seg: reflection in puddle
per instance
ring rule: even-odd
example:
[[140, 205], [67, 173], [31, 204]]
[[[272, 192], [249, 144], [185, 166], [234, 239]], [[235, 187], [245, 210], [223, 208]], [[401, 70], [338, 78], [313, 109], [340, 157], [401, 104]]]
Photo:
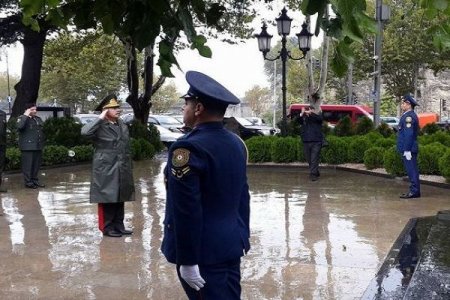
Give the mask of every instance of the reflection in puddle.
[[[125, 223], [134, 230], [134, 235], [122, 238], [104, 238], [97, 228], [97, 205], [89, 203], [90, 166], [82, 166], [76, 170], [48, 171], [46, 177], [47, 188], [36, 191], [25, 191], [17, 186], [6, 195], [1, 195], [3, 215], [0, 219], [0, 265], [0, 279], [0, 295], [0, 299], [55, 298], [56, 294], [75, 299], [184, 299], [174, 266], [167, 263], [160, 251], [165, 200], [165, 191], [163, 174], [164, 158], [152, 161], [135, 163], [136, 202], [126, 203]], [[405, 222], [419, 211], [414, 203], [398, 201], [397, 196], [404, 187], [391, 181], [358, 174], [324, 171], [319, 182], [310, 183], [306, 170], [260, 169], [249, 168], [248, 175], [251, 192], [251, 237], [252, 249], [242, 261], [242, 299], [355, 299], [361, 296]], [[420, 209], [425, 214], [441, 206], [445, 201], [429, 199]], [[364, 192], [354, 186], [365, 186]]]

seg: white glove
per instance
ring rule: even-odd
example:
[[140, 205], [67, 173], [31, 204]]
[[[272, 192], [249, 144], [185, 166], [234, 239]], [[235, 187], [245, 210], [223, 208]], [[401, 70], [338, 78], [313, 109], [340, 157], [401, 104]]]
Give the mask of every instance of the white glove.
[[189, 286], [197, 291], [198, 291], [204, 286], [205, 282], [205, 280], [201, 277], [198, 265], [181, 265], [180, 268], [180, 275], [186, 282]]
[[404, 151], [403, 157], [404, 155], [407, 160], [411, 160], [412, 156], [411, 151]]

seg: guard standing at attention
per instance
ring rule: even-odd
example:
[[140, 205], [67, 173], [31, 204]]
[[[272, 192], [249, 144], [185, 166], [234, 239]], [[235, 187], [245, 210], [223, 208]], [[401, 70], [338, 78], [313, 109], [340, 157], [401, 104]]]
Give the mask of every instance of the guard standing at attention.
[[42, 158], [42, 152], [44, 145], [45, 137], [43, 131], [43, 120], [37, 116], [37, 108], [35, 103], [30, 103], [26, 105], [26, 109], [23, 115], [19, 116], [17, 120], [17, 129], [19, 133], [19, 148], [21, 151], [21, 159], [22, 171], [24, 178], [25, 187], [33, 189], [44, 187], [46, 186], [38, 181], [38, 174], [41, 166]]
[[418, 198], [421, 196], [420, 191], [419, 173], [417, 160], [418, 150], [418, 146], [417, 137], [419, 133], [419, 121], [414, 109], [418, 104], [416, 100], [410, 95], [406, 95], [402, 97], [401, 108], [403, 112], [400, 120], [397, 141], [397, 150], [402, 156], [402, 160], [410, 182], [409, 192], [402, 194], [399, 198]]
[[84, 125], [81, 130], [81, 134], [93, 140], [94, 148], [94, 152], [92, 164], [92, 170], [90, 190], [90, 203], [98, 203], [98, 216], [99, 228], [105, 236], [116, 237], [133, 234], [131, 230], [125, 229], [124, 222], [124, 202], [133, 201], [135, 191], [132, 170], [132, 164], [130, 146], [130, 140], [128, 128], [119, 117], [121, 112], [119, 103], [116, 96], [112, 94], [104, 98], [95, 110], [101, 112], [98, 119]]
[[167, 165], [165, 171], [167, 183], [167, 194], [162, 251], [169, 262], [176, 264], [179, 279], [189, 299], [220, 300], [229, 300], [240, 299], [241, 289], [240, 258], [250, 249], [249, 236], [250, 199], [246, 173], [247, 151], [244, 143], [238, 136], [224, 128], [223, 118], [228, 105], [240, 103], [239, 99], [219, 83], [205, 74], [189, 70], [185, 76], [190, 88], [184, 97], [183, 122], [193, 130], [177, 140], [169, 150]]
[[6, 164], [6, 155], [7, 133], [7, 123], [6, 112], [2, 110], [0, 110], [0, 192], [7, 192], [6, 188], [2, 187], [2, 174], [5, 168]]

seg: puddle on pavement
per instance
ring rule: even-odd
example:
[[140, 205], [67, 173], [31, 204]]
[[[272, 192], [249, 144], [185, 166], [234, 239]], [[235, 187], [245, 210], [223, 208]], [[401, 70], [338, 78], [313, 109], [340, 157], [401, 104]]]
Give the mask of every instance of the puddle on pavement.
[[[310, 182], [306, 170], [264, 169], [249, 167], [248, 176], [251, 192], [251, 251], [242, 261], [242, 299], [353, 299], [361, 297], [405, 223], [413, 216], [434, 214], [448, 203], [439, 189], [430, 187], [422, 188], [427, 201], [399, 201], [398, 196], [408, 185], [404, 182], [334, 170], [322, 170], [320, 181]], [[47, 188], [31, 191], [22, 189], [20, 176], [9, 176], [10, 192], [1, 195], [0, 238], [0, 299], [38, 298], [47, 299], [78, 298], [87, 299], [184, 299], [184, 295], [179, 285], [174, 266], [167, 263], [159, 250], [162, 237], [165, 192], [162, 171], [165, 161], [161, 158], [153, 161], [135, 163], [136, 202], [126, 204], [126, 222], [136, 232], [130, 237], [117, 239], [103, 238], [97, 228], [97, 206], [88, 203], [90, 172], [89, 165], [69, 169], [47, 170], [45, 176]], [[400, 271], [389, 276], [402, 276]]]

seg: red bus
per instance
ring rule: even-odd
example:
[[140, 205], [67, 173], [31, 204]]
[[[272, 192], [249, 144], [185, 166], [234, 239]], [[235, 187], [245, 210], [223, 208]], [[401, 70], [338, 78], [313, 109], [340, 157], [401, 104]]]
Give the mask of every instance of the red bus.
[[[330, 124], [334, 125], [338, 123], [340, 120], [346, 116], [349, 116], [353, 123], [356, 123], [359, 118], [365, 116], [373, 120], [373, 109], [367, 106], [361, 105], [346, 105], [328, 104], [324, 104], [320, 106], [322, 111], [323, 119]], [[289, 109], [289, 114], [292, 119], [299, 115], [303, 107], [309, 106], [309, 104], [292, 104]]]

